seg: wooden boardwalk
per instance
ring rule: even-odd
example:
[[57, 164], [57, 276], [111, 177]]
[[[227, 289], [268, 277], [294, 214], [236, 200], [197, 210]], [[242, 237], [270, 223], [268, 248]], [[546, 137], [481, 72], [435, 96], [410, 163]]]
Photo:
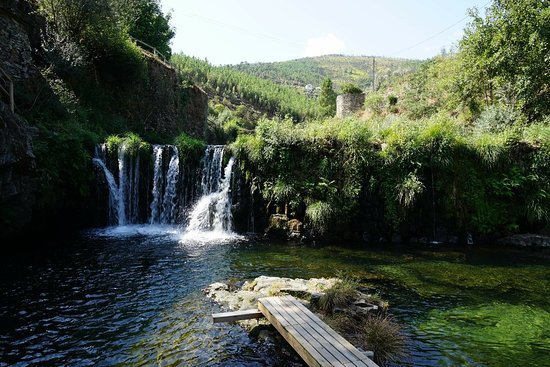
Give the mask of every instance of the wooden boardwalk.
[[322, 367], [320, 366], [357, 367], [365, 366], [372, 367], [378, 367], [375, 363], [322, 321], [301, 303], [291, 296], [261, 298], [258, 302], [258, 308], [269, 321], [298, 353], [309, 366]]

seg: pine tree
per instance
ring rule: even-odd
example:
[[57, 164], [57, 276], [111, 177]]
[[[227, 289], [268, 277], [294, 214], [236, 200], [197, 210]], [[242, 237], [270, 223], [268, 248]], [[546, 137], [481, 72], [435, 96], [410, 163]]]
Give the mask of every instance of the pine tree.
[[319, 102], [320, 112], [322, 116], [331, 117], [335, 115], [336, 111], [336, 94], [333, 88], [333, 84], [331, 79], [327, 78], [323, 80], [321, 86], [321, 90], [319, 98]]

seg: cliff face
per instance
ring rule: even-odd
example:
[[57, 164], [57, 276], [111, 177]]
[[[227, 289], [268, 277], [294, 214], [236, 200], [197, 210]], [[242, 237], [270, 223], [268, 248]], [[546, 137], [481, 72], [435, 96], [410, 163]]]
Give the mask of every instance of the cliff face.
[[[0, 238], [15, 234], [30, 222], [35, 201], [36, 185], [35, 178], [35, 159], [32, 148], [32, 136], [34, 129], [30, 128], [27, 122], [11, 111], [8, 103], [10, 97], [0, 90]], [[36, 41], [37, 25], [31, 20], [29, 3], [11, 0], [0, 3], [0, 68], [11, 80], [16, 88], [27, 81], [35, 72], [33, 65], [33, 50]], [[8, 80], [4, 77], [2, 86], [7, 90]]]
[[148, 87], [142, 99], [144, 103], [144, 110], [142, 111], [145, 121], [144, 131], [151, 131], [165, 135], [177, 135], [183, 132], [197, 138], [204, 138], [208, 109], [208, 99], [206, 93], [196, 86], [182, 88], [176, 70], [168, 67], [152, 58], [146, 56], [148, 69]]
[[36, 183], [34, 178], [35, 172], [35, 159], [32, 149], [32, 130], [24, 120], [13, 114], [5, 103], [0, 102], [0, 228], [0, 237], [8, 236], [18, 232], [31, 220], [33, 206], [35, 201]]
[[[49, 54], [41, 45], [45, 22], [33, 9], [33, 2], [25, 0], [0, 0], [0, 68], [13, 82], [15, 94], [15, 113], [11, 112], [9, 105], [10, 97], [0, 90], [0, 238], [21, 233], [26, 225], [41, 225], [56, 217], [56, 211], [69, 209], [68, 213], [83, 213], [81, 217], [69, 215], [75, 221], [74, 225], [81, 226], [89, 222], [87, 206], [92, 201], [92, 181], [87, 180], [91, 164], [81, 163], [89, 161], [94, 143], [105, 134], [123, 133], [130, 130], [139, 134], [151, 133], [167, 140], [183, 132], [198, 138], [204, 137], [208, 107], [206, 94], [196, 87], [183, 88], [176, 70], [143, 53], [146, 61], [146, 78], [137, 82], [130, 76], [123, 77], [119, 83], [110, 83], [88, 65], [66, 68], [49, 65]], [[36, 159], [33, 153], [33, 136], [36, 152], [42, 152]], [[99, 121], [107, 121], [102, 125], [108, 129], [96, 128]], [[47, 185], [48, 178], [54, 180]], [[72, 104], [79, 108], [77, 113]]]

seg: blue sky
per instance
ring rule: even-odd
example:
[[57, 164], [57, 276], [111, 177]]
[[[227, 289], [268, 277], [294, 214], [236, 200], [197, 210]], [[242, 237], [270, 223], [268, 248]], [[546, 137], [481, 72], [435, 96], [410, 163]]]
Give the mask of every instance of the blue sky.
[[461, 38], [463, 29], [469, 20], [466, 11], [474, 6], [481, 10], [490, 0], [377, 0], [283, 0], [273, 1], [251, 0], [161, 0], [163, 11], [172, 11], [172, 24], [176, 29], [176, 35], [172, 43], [173, 51], [209, 60], [213, 64], [235, 64], [241, 62], [258, 62], [281, 61], [324, 54], [368, 55], [426, 59], [439, 53], [444, 46], [447, 50]]

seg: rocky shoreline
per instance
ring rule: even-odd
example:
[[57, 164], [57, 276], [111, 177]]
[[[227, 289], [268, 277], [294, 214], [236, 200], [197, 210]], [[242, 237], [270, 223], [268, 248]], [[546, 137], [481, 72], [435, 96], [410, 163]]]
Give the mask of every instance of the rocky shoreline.
[[[333, 278], [315, 278], [307, 279], [260, 276], [255, 279], [243, 282], [234, 280], [213, 283], [203, 290], [206, 296], [218, 304], [226, 311], [238, 311], [256, 309], [258, 299], [265, 297], [285, 295], [292, 295], [353, 344], [372, 358], [377, 353], [378, 345], [370, 341], [380, 339], [379, 335], [374, 338], [366, 333], [368, 328], [360, 328], [369, 322], [387, 326], [392, 330], [392, 335], [381, 335], [386, 341], [402, 343], [404, 339], [397, 325], [387, 315], [388, 305], [377, 294], [369, 293], [369, 289], [360, 287], [358, 283], [345, 279]], [[291, 349], [271, 325], [265, 319], [236, 321], [248, 332], [250, 337], [261, 343], [271, 343], [287, 351]], [[386, 351], [380, 351], [380, 356], [386, 356]]]

